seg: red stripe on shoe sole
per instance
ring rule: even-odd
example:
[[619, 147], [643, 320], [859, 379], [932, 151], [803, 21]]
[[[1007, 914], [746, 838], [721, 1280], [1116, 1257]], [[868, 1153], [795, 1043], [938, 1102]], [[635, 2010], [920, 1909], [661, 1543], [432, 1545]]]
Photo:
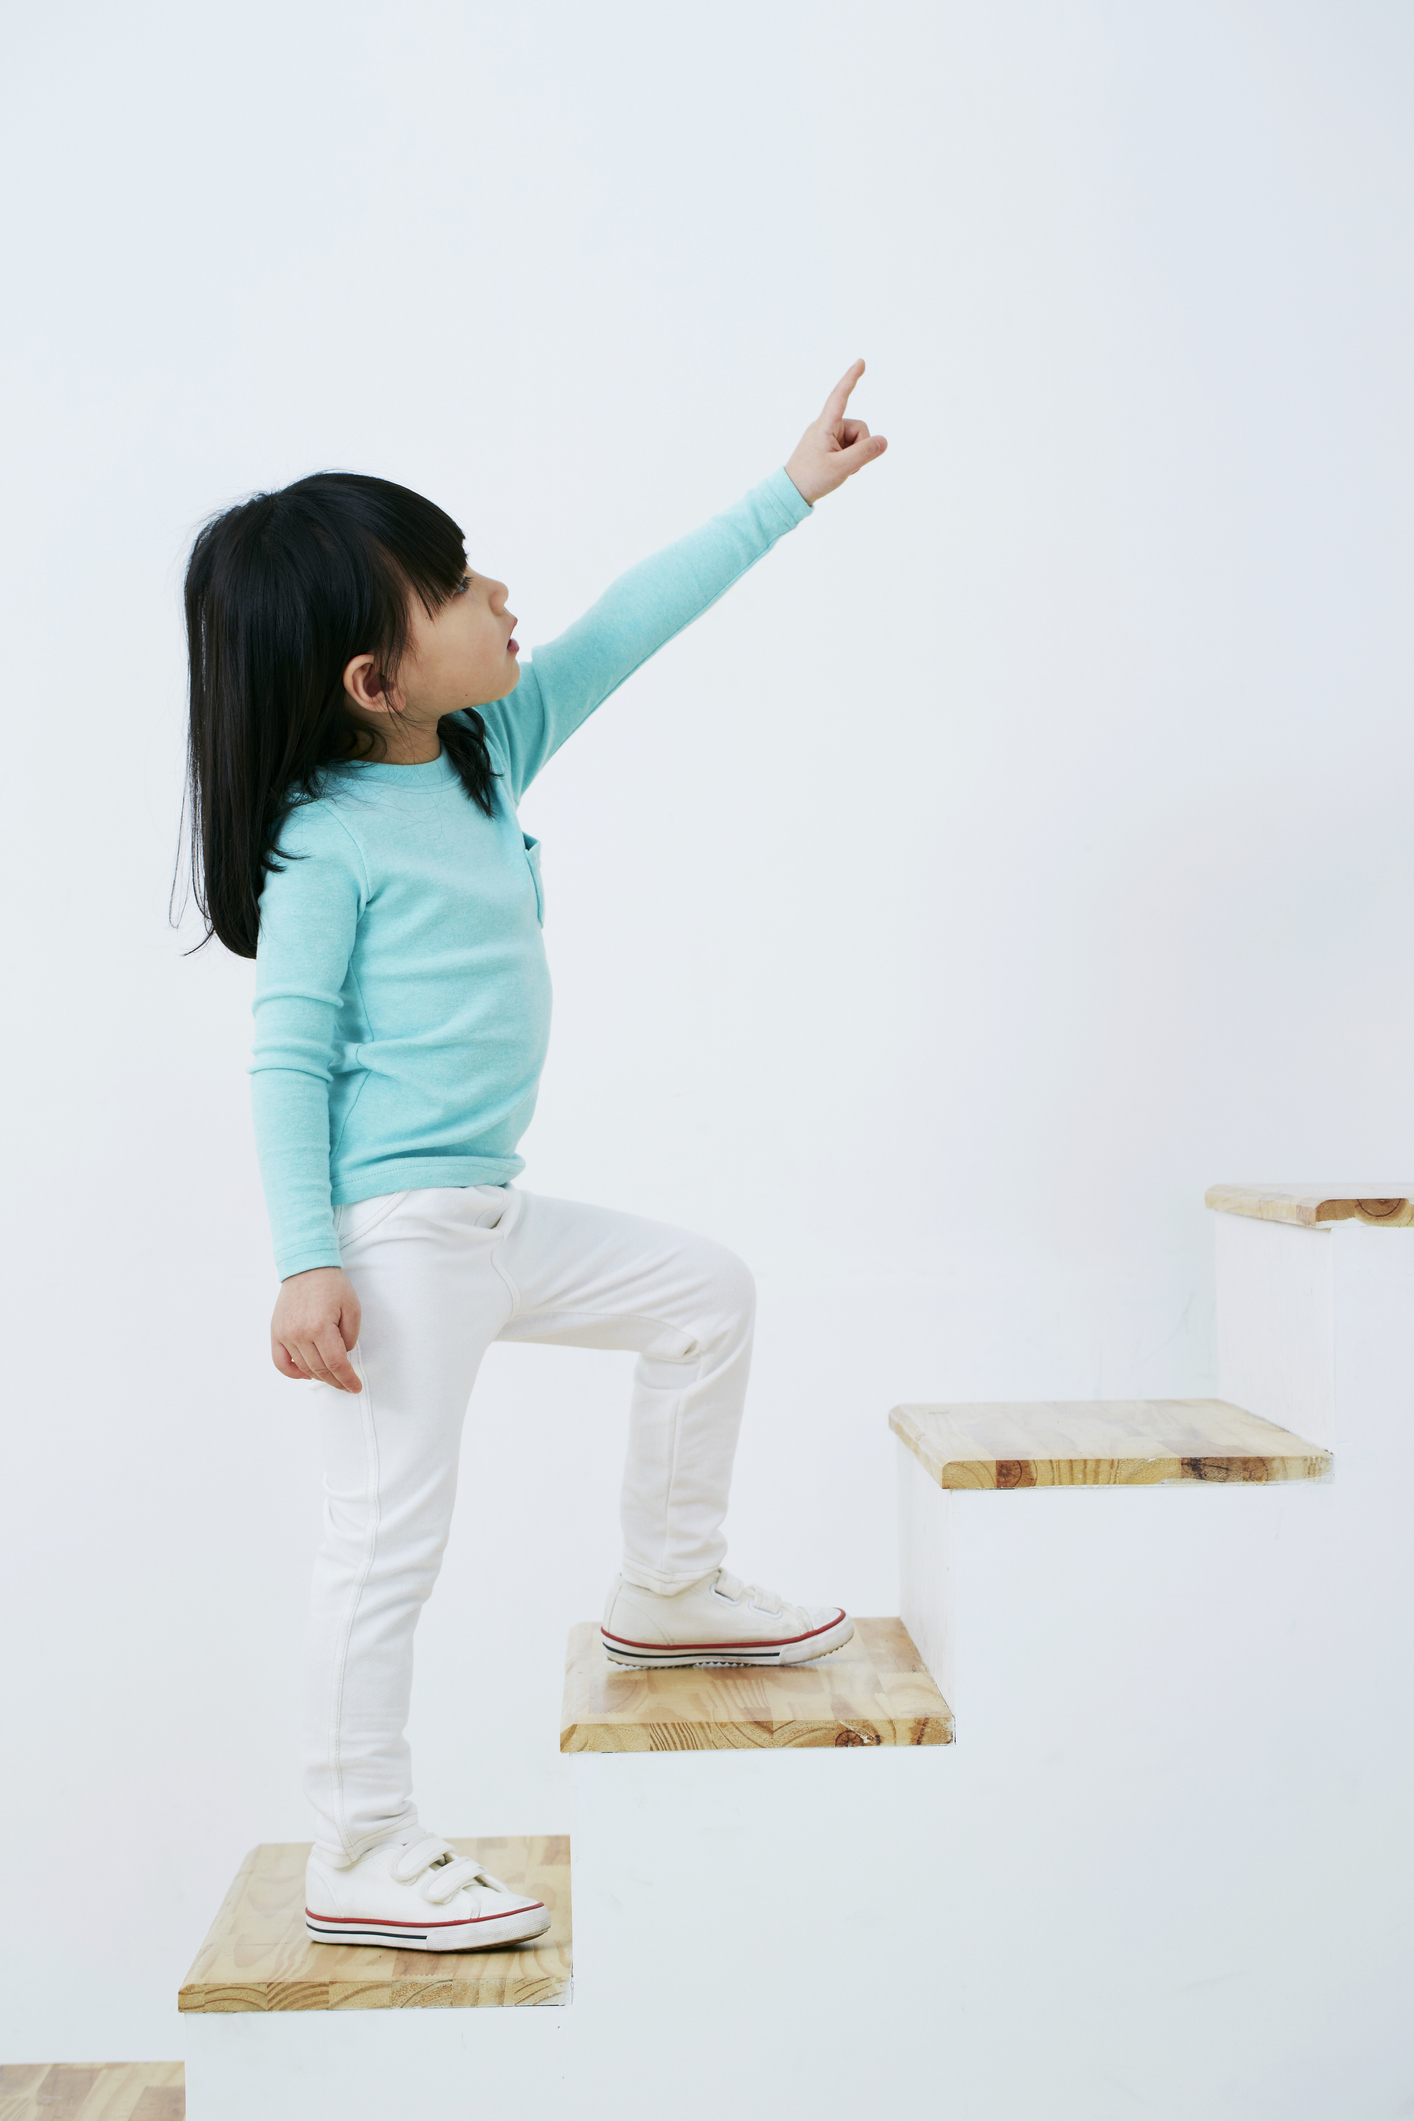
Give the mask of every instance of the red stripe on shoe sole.
[[473, 1926], [481, 1922], [507, 1920], [516, 1915], [538, 1909], [543, 1909], [544, 1903], [526, 1903], [505, 1913], [472, 1918], [460, 1918], [456, 1920], [423, 1922], [420, 1918], [363, 1918], [322, 1916], [306, 1908], [307, 1919], [335, 1926], [361, 1928], [392, 1928], [400, 1930], [426, 1930], [434, 1928]]
[[704, 1651], [731, 1650], [756, 1650], [790, 1646], [813, 1639], [837, 1626], [846, 1616], [844, 1609], [840, 1609], [832, 1620], [813, 1630], [788, 1638], [769, 1639], [765, 1638], [740, 1639], [729, 1642], [691, 1643], [651, 1643], [620, 1637], [601, 1627], [601, 1634], [606, 1641], [621, 1643], [627, 1647], [665, 1654], [681, 1654]]

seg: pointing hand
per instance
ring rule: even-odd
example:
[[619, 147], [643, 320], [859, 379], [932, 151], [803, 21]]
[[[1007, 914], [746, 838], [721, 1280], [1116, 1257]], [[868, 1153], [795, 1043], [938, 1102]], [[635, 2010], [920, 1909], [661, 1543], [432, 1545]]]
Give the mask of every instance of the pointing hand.
[[866, 365], [860, 358], [847, 371], [830, 394], [818, 419], [807, 430], [784, 468], [804, 500], [811, 504], [840, 487], [849, 477], [884, 453], [887, 446], [884, 436], [872, 436], [866, 423], [845, 416], [848, 400]]

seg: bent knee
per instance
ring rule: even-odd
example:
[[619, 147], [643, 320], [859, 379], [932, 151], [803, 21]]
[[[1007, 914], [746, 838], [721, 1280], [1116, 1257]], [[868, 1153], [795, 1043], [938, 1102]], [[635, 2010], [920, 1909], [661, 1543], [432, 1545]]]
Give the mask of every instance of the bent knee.
[[756, 1305], [756, 1286], [753, 1274], [744, 1261], [725, 1247], [712, 1246], [708, 1265], [710, 1290], [713, 1307], [720, 1316], [749, 1327], [754, 1320]]

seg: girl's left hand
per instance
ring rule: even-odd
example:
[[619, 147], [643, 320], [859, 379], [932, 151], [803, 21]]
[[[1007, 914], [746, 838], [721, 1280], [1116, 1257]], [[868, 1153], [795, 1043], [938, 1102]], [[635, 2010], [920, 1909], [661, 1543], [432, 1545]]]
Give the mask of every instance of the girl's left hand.
[[811, 504], [840, 487], [849, 477], [884, 453], [888, 443], [883, 436], [871, 436], [867, 424], [844, 416], [851, 392], [864, 372], [865, 363], [861, 358], [853, 364], [830, 394], [818, 420], [809, 427], [784, 468], [804, 500]]

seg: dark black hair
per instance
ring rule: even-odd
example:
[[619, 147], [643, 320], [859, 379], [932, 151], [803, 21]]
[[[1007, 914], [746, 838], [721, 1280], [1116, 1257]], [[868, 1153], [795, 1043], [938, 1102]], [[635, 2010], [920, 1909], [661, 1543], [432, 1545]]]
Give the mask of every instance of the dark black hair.
[[[466, 567], [463, 533], [440, 508], [402, 486], [370, 476], [326, 471], [249, 500], [212, 518], [196, 538], [186, 574], [185, 599], [190, 665], [189, 782], [191, 875], [196, 901], [211, 934], [239, 956], [255, 957], [264, 877], [279, 864], [278, 832], [292, 807], [319, 795], [326, 769], [337, 762], [382, 755], [382, 738], [354, 722], [343, 686], [343, 669], [359, 654], [373, 654], [385, 683], [393, 679], [407, 644], [412, 595], [433, 615], [459, 587]], [[471, 800], [492, 815], [494, 779], [481, 714], [470, 708], [439, 722], [438, 735]]]

